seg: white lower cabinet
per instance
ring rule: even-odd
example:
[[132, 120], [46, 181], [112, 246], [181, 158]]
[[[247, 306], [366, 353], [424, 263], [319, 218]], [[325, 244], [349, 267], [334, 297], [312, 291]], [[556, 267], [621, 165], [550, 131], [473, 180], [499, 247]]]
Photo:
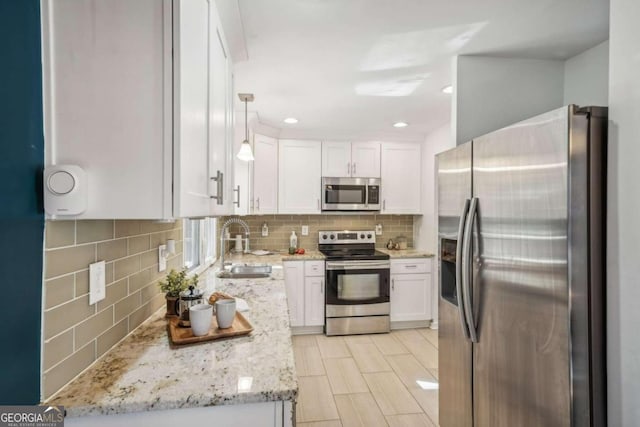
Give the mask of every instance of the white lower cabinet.
[[290, 322], [292, 327], [315, 327], [324, 325], [325, 290], [324, 261], [288, 261], [284, 263], [285, 281], [290, 317]]
[[213, 425], [243, 427], [292, 427], [295, 414], [293, 401], [273, 401], [266, 402], [202, 407], [184, 408], [150, 411], [80, 417], [66, 417], [64, 421], [65, 425], [75, 427], [118, 427], [122, 426], [135, 427], [176, 427], [176, 420], [180, 420], [185, 425]]
[[284, 276], [290, 320], [291, 327], [304, 326], [304, 261], [289, 261], [284, 263]]
[[432, 286], [431, 267], [431, 259], [401, 259], [391, 261], [390, 319], [392, 322], [409, 321], [424, 321], [432, 319], [431, 304], [431, 290]]

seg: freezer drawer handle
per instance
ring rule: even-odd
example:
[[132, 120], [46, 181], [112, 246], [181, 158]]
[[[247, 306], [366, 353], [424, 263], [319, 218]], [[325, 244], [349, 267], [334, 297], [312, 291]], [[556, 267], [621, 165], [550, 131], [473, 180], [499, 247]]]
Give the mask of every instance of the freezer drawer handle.
[[464, 310], [469, 328], [470, 340], [476, 344], [478, 341], [477, 332], [474, 315], [473, 315], [471, 282], [470, 278], [471, 258], [471, 243], [472, 239], [474, 222], [477, 212], [478, 198], [472, 198], [468, 214], [466, 219], [465, 232], [463, 244], [462, 263], [463, 291]]
[[456, 286], [456, 293], [458, 301], [457, 305], [462, 329], [464, 334], [467, 339], [470, 339], [469, 331], [465, 317], [465, 312], [463, 308], [463, 304], [462, 279], [463, 281], [461, 262], [462, 264], [463, 250], [463, 244], [465, 225], [465, 221], [469, 210], [470, 200], [466, 198], [460, 218], [456, 250], [455, 276]]

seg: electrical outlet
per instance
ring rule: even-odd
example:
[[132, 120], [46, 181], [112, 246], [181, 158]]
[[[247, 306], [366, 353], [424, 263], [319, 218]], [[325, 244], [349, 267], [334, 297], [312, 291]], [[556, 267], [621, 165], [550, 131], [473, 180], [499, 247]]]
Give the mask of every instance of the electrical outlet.
[[261, 230], [261, 236], [264, 237], [268, 237], [269, 233], [269, 229], [267, 223], [265, 223], [267, 222], [263, 223]]
[[101, 261], [89, 265], [90, 281], [89, 285], [90, 287], [89, 302], [91, 306], [106, 297], [105, 276], [105, 261]]
[[382, 229], [382, 224], [376, 224], [375, 227], [375, 234], [377, 235], [381, 235], [383, 234]]
[[162, 272], [166, 271], [167, 266], [166, 253], [166, 249], [167, 249], [166, 245], [160, 245], [158, 248], [158, 272]]
[[309, 234], [309, 229], [308, 225], [304, 225], [302, 226], [301, 235], [306, 236]]

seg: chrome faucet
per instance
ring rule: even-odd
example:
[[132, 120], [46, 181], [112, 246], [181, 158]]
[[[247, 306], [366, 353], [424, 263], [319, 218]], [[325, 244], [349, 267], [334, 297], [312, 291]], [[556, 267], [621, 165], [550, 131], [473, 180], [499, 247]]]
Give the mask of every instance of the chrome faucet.
[[220, 257], [221, 263], [221, 267], [224, 271], [225, 263], [225, 253], [226, 249], [225, 242], [225, 238], [226, 232], [229, 226], [233, 224], [238, 224], [242, 226], [244, 230], [245, 234], [245, 246], [244, 251], [249, 253], [249, 240], [250, 230], [248, 224], [244, 221], [238, 218], [229, 218], [222, 226], [220, 232], [220, 245], [221, 253]]

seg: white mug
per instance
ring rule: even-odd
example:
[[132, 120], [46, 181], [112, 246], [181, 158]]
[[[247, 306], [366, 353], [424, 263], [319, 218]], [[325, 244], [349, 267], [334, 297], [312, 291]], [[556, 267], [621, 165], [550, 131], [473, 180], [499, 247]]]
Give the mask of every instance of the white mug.
[[197, 304], [189, 308], [190, 321], [192, 332], [194, 336], [203, 336], [207, 334], [211, 326], [213, 306], [206, 304]]
[[215, 302], [216, 310], [216, 319], [218, 323], [219, 328], [223, 329], [231, 327], [235, 316], [236, 308], [236, 303], [235, 299], [222, 299]]

